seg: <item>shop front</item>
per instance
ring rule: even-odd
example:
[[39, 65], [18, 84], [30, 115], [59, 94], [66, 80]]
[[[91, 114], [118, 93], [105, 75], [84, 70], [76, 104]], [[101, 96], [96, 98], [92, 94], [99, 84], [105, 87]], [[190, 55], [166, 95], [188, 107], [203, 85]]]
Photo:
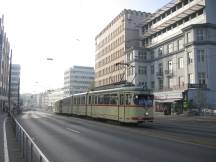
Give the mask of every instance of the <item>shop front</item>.
[[155, 92], [154, 95], [154, 112], [156, 116], [171, 115], [177, 115], [182, 114], [184, 110], [184, 106], [183, 97], [182, 91], [178, 91], [174, 92], [173, 91], [171, 92]]

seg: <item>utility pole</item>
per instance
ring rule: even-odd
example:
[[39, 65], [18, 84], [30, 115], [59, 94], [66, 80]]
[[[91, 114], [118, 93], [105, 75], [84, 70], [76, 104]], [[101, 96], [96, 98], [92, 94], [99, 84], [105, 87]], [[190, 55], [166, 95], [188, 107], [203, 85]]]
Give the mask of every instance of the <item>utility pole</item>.
[[8, 113], [10, 117], [11, 107], [11, 77], [12, 63], [12, 51], [11, 49], [11, 54], [9, 64], [9, 84], [8, 97]]

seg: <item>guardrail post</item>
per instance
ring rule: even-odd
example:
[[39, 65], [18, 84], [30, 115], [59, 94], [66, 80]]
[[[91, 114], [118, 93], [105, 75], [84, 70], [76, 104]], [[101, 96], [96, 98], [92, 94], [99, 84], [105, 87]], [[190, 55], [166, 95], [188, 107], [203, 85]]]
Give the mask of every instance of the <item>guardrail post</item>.
[[28, 139], [26, 135], [25, 142], [25, 158], [26, 156], [25, 161], [28, 162], [28, 152], [27, 154], [28, 149], [27, 151]]
[[22, 134], [22, 147], [23, 145], [22, 149], [23, 153], [23, 157], [25, 157], [24, 150], [24, 131]]
[[39, 162], [42, 162], [42, 156], [40, 154], [40, 158]]
[[30, 154], [30, 162], [33, 162], [33, 145], [31, 141], [30, 148], [31, 146], [30, 151], [31, 151]]

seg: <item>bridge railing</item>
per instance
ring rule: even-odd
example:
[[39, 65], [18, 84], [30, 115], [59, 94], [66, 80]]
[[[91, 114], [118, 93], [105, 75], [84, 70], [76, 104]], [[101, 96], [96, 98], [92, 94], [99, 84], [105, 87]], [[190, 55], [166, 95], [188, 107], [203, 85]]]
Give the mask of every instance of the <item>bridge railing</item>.
[[11, 114], [11, 118], [13, 122], [15, 130], [16, 136], [16, 138], [21, 148], [22, 154], [25, 160], [25, 162], [50, 162], [47, 158], [39, 148], [34, 141], [26, 131], [20, 124], [16, 119], [13, 114]]

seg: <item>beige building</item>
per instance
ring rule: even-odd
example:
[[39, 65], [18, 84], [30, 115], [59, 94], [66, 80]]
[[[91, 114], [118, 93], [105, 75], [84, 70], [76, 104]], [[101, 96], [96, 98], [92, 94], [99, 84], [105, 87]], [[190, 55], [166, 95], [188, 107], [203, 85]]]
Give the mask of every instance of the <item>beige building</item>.
[[98, 87], [127, 80], [126, 79], [124, 64], [126, 61], [125, 50], [130, 47], [134, 47], [139, 46], [139, 38], [138, 40], [139, 32], [139, 22], [143, 21], [150, 14], [143, 12], [131, 10], [127, 10], [125, 9], [116, 17], [96, 36], [95, 41], [96, 46], [95, 69], [96, 75], [95, 82], [95, 86]]

